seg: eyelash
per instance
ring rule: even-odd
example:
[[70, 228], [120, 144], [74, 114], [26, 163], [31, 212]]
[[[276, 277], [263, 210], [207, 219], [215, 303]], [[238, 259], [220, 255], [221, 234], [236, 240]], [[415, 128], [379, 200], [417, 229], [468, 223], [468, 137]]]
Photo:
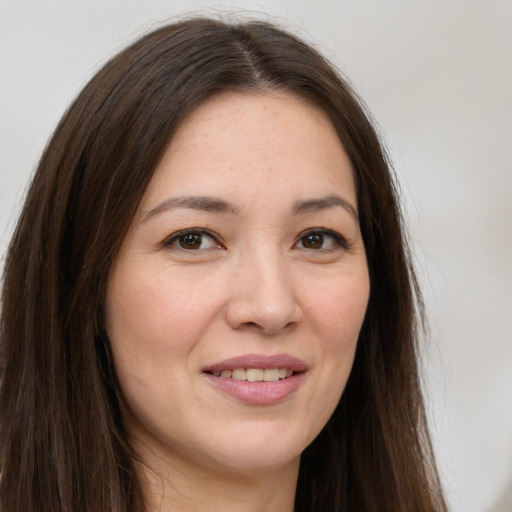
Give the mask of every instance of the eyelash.
[[217, 236], [213, 233], [205, 229], [201, 228], [189, 228], [180, 231], [172, 235], [167, 239], [162, 244], [164, 248], [170, 248], [177, 242], [180, 244], [174, 248], [190, 252], [195, 251], [202, 250], [197, 248], [186, 248], [181, 245], [180, 239], [189, 235], [198, 235], [200, 238], [200, 243], [202, 243], [204, 236], [210, 238], [217, 247], [223, 247], [219, 241]]
[[[346, 238], [340, 234], [334, 231], [328, 229], [320, 228], [312, 228], [300, 234], [297, 241], [294, 245], [295, 247], [298, 243], [311, 236], [329, 237], [333, 239], [335, 245], [344, 249], [349, 249], [349, 244]], [[324, 248], [322, 249], [303, 247], [307, 250], [328, 252], [333, 250], [333, 248]]]
[[[199, 245], [203, 243], [205, 237], [209, 237], [217, 248], [224, 248], [223, 244], [219, 241], [219, 237], [208, 230], [201, 228], [189, 228], [180, 231], [172, 235], [161, 244], [165, 248], [169, 248], [173, 247], [179, 249], [189, 252], [204, 251], [214, 247], [209, 247], [205, 249], [201, 249], [198, 247], [185, 248], [180, 241], [185, 236], [194, 235], [199, 237]], [[325, 237], [331, 237], [337, 248], [349, 249], [349, 244], [345, 237], [334, 231], [322, 228], [313, 228], [301, 233], [293, 246], [295, 248], [300, 243], [304, 244], [304, 240], [308, 237], [318, 236], [323, 245]], [[333, 251], [332, 247], [325, 248], [299, 247], [301, 249], [317, 252], [317, 251], [328, 252]], [[180, 245], [175, 245], [177, 243]]]

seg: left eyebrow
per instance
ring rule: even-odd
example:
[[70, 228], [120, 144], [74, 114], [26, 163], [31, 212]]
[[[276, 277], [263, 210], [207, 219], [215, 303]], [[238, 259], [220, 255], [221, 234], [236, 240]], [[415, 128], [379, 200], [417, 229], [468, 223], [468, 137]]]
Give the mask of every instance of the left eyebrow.
[[358, 213], [354, 206], [348, 201], [336, 195], [330, 195], [325, 197], [308, 199], [297, 200], [293, 205], [291, 210], [293, 215], [297, 215], [316, 211], [336, 207], [340, 207], [346, 210], [358, 223]]

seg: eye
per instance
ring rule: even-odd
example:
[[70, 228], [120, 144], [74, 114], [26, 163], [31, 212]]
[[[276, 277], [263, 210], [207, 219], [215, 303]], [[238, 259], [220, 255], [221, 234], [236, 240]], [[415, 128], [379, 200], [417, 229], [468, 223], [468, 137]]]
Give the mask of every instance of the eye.
[[300, 249], [321, 250], [333, 250], [337, 248], [348, 248], [348, 244], [345, 238], [340, 234], [330, 230], [320, 229], [313, 230], [309, 230], [306, 232], [301, 234], [295, 246], [295, 247]]
[[167, 248], [172, 248], [181, 249], [189, 251], [196, 251], [212, 249], [216, 247], [221, 248], [221, 244], [215, 239], [214, 235], [205, 230], [192, 228], [192, 229], [183, 230], [174, 234], [163, 243], [163, 246]]

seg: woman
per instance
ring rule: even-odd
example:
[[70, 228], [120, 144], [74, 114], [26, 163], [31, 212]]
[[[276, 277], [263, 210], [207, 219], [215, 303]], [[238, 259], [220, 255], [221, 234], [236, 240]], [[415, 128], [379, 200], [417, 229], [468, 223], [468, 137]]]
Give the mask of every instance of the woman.
[[419, 299], [389, 168], [374, 129], [352, 91], [321, 56], [303, 42], [266, 23], [252, 22], [234, 25], [207, 19], [191, 19], [156, 30], [120, 53], [91, 80], [62, 119], [42, 157], [8, 252], [4, 276], [1, 334], [3, 366], [1, 389], [1, 505], [3, 510], [104, 511], [236, 510], [299, 511], [446, 511], [430, 445], [416, 362]]

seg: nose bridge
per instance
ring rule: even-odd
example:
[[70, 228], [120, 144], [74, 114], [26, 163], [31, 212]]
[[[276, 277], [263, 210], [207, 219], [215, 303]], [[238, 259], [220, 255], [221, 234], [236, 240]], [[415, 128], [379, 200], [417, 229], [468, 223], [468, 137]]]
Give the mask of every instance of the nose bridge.
[[262, 304], [270, 308], [275, 307], [279, 305], [283, 306], [294, 297], [294, 292], [289, 269], [284, 257], [278, 250], [267, 249], [253, 252], [254, 257], [250, 264], [254, 272], [253, 279], [253, 293], [257, 301], [261, 300]]
[[301, 316], [299, 307], [296, 300], [296, 291], [293, 276], [286, 255], [276, 247], [268, 243], [257, 248], [253, 248], [240, 258], [236, 280], [229, 306], [229, 317], [231, 325], [236, 328], [246, 326], [257, 327], [267, 334], [274, 333], [285, 327], [298, 321]]

